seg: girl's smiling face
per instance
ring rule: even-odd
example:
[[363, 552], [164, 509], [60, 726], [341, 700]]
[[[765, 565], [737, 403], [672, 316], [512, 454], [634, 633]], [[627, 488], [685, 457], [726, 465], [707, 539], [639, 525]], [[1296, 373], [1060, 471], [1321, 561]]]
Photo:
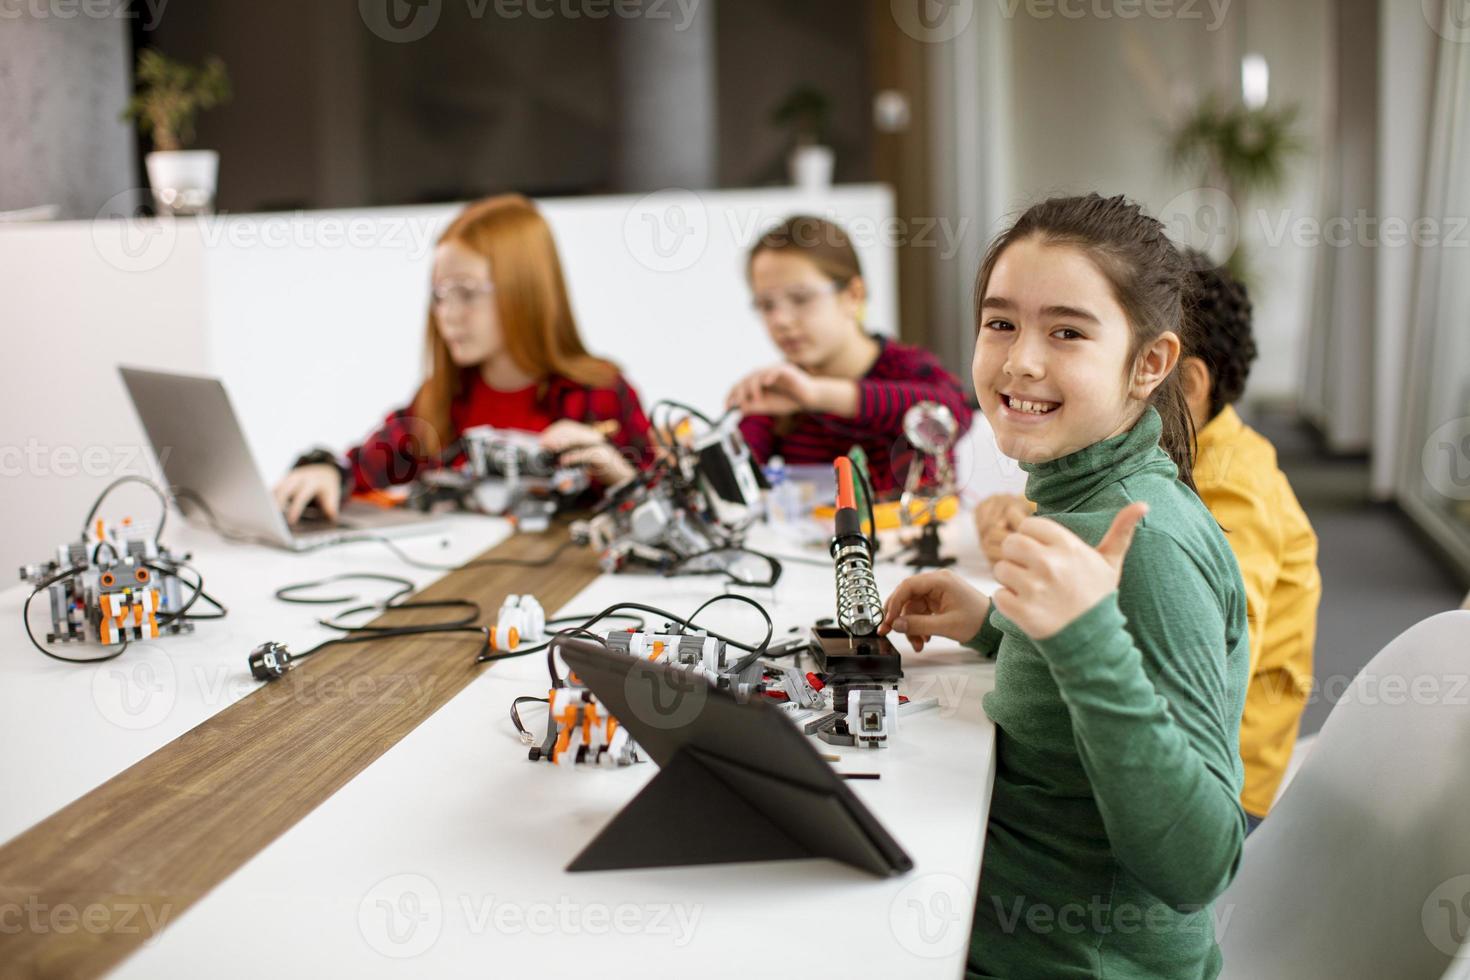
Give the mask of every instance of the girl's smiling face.
[[995, 262], [981, 302], [972, 376], [980, 406], [992, 426], [1001, 452], [1018, 461], [1037, 463], [1057, 459], [1130, 429], [1142, 414], [1148, 397], [1173, 367], [1178, 355], [1178, 335], [1166, 331], [1149, 344], [1132, 364], [1133, 329], [1108, 280], [1082, 250], [1069, 245], [1048, 245], [1035, 238], [1026, 238], [1007, 246]]

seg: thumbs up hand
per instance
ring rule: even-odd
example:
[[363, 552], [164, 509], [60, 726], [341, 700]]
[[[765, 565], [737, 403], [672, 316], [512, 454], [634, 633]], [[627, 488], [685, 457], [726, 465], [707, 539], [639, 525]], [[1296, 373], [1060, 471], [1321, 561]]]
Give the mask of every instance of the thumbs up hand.
[[1059, 632], [1118, 588], [1124, 559], [1138, 523], [1148, 511], [1147, 503], [1138, 502], [1121, 509], [1096, 549], [1054, 520], [1029, 516], [1003, 541], [1001, 558], [992, 569], [1000, 588], [991, 596], [996, 609], [1017, 624], [1032, 640], [1044, 640]]

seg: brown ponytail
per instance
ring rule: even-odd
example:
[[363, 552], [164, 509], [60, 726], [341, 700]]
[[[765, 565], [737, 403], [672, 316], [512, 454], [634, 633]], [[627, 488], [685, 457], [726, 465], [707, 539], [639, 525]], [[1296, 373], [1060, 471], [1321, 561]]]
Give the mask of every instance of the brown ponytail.
[[[1128, 366], [1129, 373], [1144, 347], [1168, 330], [1183, 338], [1183, 298], [1188, 267], [1161, 223], [1121, 196], [1104, 198], [1095, 193], [1082, 197], [1053, 198], [1032, 206], [992, 242], [979, 270], [975, 296], [977, 316], [993, 270], [1003, 250], [1017, 242], [1035, 237], [1045, 244], [1070, 245], [1085, 253], [1109, 282], [1116, 299], [1126, 315], [1133, 333]], [[1195, 490], [1192, 471], [1195, 448], [1194, 427], [1177, 368], [1153, 392], [1148, 402], [1158, 410], [1162, 423], [1161, 445], [1178, 467], [1180, 480]]]

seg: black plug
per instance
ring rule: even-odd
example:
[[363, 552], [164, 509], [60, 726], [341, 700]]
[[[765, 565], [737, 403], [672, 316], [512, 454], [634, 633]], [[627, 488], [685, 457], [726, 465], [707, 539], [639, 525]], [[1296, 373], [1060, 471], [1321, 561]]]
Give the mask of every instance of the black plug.
[[249, 656], [249, 664], [252, 676], [257, 680], [270, 681], [283, 676], [291, 667], [291, 654], [285, 645], [272, 641], [268, 641], [255, 648]]

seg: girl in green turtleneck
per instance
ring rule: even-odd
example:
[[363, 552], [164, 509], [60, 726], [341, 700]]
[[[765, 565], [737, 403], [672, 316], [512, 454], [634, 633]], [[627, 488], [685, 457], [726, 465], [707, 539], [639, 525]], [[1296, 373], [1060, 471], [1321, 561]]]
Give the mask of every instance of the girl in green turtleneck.
[[984, 706], [997, 728], [996, 775], [971, 936], [970, 977], [1212, 978], [1221, 970], [1211, 905], [1236, 872], [1245, 832], [1237, 738], [1249, 668], [1244, 589], [1226, 539], [1192, 489], [1190, 419], [1175, 377], [1185, 265], [1159, 223], [1125, 200], [1091, 195], [1036, 204], [993, 243], [979, 271], [973, 382], [1001, 449], [1028, 472], [1026, 496], [1039, 507], [1007, 540], [993, 571], [1000, 588], [989, 598], [946, 571], [907, 579], [888, 599], [881, 631], [904, 633], [917, 651], [934, 635], [956, 639], [996, 658], [996, 684]]

